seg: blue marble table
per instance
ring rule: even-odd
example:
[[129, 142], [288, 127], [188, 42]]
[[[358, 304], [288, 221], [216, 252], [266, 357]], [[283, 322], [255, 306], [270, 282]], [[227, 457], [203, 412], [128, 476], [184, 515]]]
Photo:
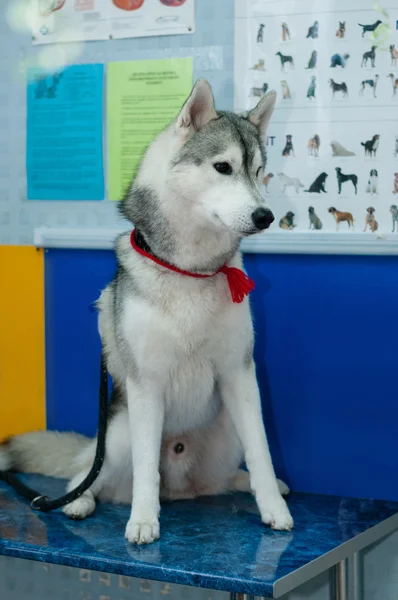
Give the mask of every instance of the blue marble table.
[[[0, 482], [0, 555], [15, 557], [191, 586], [269, 597], [279, 597], [398, 528], [398, 503], [373, 500], [362, 500], [294, 493], [288, 499], [295, 522], [295, 528], [291, 533], [273, 532], [262, 525], [253, 498], [245, 494], [163, 504], [161, 516], [161, 539], [152, 545], [138, 547], [128, 544], [123, 537], [129, 511], [128, 506], [99, 505], [94, 517], [78, 522], [70, 521], [60, 513], [43, 514], [30, 510], [29, 505], [4, 484]], [[42, 492], [54, 497], [63, 491], [63, 482], [37, 476], [24, 476], [24, 480]]]

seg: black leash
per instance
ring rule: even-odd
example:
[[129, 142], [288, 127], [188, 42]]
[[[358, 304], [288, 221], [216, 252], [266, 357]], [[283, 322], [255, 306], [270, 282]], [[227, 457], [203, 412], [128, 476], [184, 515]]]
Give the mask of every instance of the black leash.
[[0, 480], [4, 481], [16, 490], [16, 492], [29, 501], [32, 509], [44, 512], [55, 510], [77, 499], [91, 486], [98, 476], [104, 460], [108, 411], [108, 375], [104, 357], [102, 354], [101, 361], [99, 399], [99, 417], [96, 452], [94, 461], [91, 469], [86, 477], [75, 489], [64, 495], [53, 500], [24, 484], [18, 478], [14, 473], [7, 471], [0, 471]]

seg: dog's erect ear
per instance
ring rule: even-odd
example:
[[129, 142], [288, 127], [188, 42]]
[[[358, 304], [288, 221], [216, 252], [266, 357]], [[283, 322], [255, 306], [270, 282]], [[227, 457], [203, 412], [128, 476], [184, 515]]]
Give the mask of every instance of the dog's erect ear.
[[251, 123], [256, 126], [259, 131], [262, 141], [264, 141], [268, 124], [272, 115], [275, 106], [276, 100], [276, 92], [272, 91], [264, 96], [259, 102], [256, 107], [251, 110], [248, 114], [248, 118]]
[[190, 136], [210, 121], [218, 117], [215, 108], [214, 99], [210, 85], [205, 79], [199, 79], [194, 86], [190, 95], [184, 105], [177, 119], [175, 129], [177, 133], [186, 137]]

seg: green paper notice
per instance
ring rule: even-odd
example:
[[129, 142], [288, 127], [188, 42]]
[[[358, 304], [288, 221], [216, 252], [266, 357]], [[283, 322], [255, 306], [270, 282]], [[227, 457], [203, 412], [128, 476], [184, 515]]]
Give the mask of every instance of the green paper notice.
[[110, 200], [120, 200], [134, 177], [143, 154], [151, 140], [175, 118], [190, 92], [192, 85], [192, 57], [183, 59], [149, 60], [109, 63], [107, 73], [108, 152], [108, 196]]

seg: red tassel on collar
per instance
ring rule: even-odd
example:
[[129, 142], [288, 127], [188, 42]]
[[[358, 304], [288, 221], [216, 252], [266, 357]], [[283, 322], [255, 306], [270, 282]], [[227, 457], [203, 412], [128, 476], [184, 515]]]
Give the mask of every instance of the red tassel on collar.
[[200, 274], [187, 271], [180, 269], [161, 260], [139, 245], [137, 244], [136, 235], [136, 230], [134, 229], [131, 233], [130, 239], [131, 245], [137, 252], [161, 266], [179, 274], [195, 278], [208, 278], [216, 275], [220, 273], [226, 275], [231, 295], [232, 301], [235, 303], [241, 303], [244, 299], [255, 287], [255, 282], [251, 279], [241, 270], [235, 267], [230, 267], [225, 265], [220, 268], [213, 274]]

